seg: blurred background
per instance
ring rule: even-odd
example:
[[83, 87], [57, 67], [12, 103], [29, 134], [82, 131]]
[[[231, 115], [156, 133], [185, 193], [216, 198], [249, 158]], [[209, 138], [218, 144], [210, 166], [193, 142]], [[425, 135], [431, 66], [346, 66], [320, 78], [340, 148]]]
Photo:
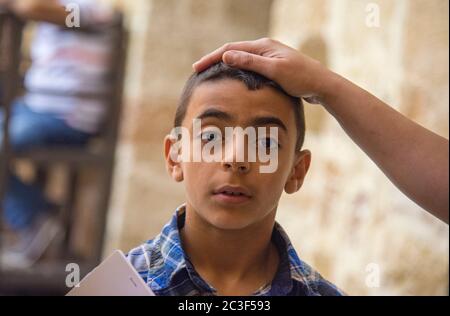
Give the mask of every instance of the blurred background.
[[[306, 53], [367, 90], [428, 129], [448, 138], [449, 84], [449, 2], [445, 0], [218, 0], [104, 0], [123, 12], [128, 33], [128, 46], [123, 101], [108, 211], [104, 227], [95, 226], [100, 186], [95, 167], [80, 168], [77, 184], [77, 196], [74, 209], [77, 224], [72, 231], [71, 248], [78, 257], [95, 257], [97, 249], [91, 247], [99, 229], [106, 229], [102, 253], [107, 256], [114, 248], [126, 252], [158, 234], [177, 206], [184, 202], [183, 185], [174, 183], [166, 173], [163, 154], [163, 138], [171, 129], [177, 101], [184, 83], [192, 71], [191, 64], [205, 54], [227, 42], [254, 39], [269, 36]], [[449, 229], [447, 225], [428, 214], [399, 192], [342, 130], [336, 121], [318, 105], [305, 105], [307, 130], [305, 147], [311, 150], [313, 156], [312, 165], [303, 187], [298, 194], [282, 196], [276, 220], [285, 228], [301, 258], [350, 295], [448, 295], [449, 251]], [[67, 175], [55, 166], [47, 188], [48, 194], [58, 199]], [[32, 35], [32, 29], [24, 32], [24, 52]], [[18, 167], [25, 176], [31, 167], [25, 161]]]

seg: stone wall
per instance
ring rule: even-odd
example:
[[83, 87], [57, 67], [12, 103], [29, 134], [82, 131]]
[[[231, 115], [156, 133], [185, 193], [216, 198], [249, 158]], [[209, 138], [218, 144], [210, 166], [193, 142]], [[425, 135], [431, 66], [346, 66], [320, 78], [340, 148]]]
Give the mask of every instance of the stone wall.
[[[448, 138], [448, 0], [383, 0], [373, 1], [351, 0], [186, 0], [145, 0], [117, 1], [127, 13], [131, 34], [130, 54], [126, 90], [126, 104], [119, 148], [112, 206], [110, 211], [106, 252], [116, 247], [126, 251], [158, 233], [177, 205], [183, 202], [183, 189], [166, 175], [162, 151], [162, 140], [171, 127], [177, 98], [196, 58], [228, 41], [253, 39], [269, 35], [309, 54], [428, 128]], [[305, 146], [313, 152], [312, 168], [299, 194], [282, 197], [277, 219], [287, 230], [301, 257], [349, 294], [373, 295], [448, 294], [448, 275], [449, 233], [448, 226], [428, 215], [396, 189], [376, 167], [346, 135], [332, 118], [319, 106], [306, 106], [308, 132]]]

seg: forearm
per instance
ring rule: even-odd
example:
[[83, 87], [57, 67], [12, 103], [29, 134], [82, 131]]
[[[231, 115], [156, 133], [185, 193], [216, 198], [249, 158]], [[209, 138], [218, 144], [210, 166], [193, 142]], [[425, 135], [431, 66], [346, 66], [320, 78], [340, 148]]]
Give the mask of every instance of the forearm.
[[449, 144], [448, 140], [426, 129], [410, 120], [369, 93], [343, 78], [333, 73], [329, 73], [329, 84], [324, 87], [321, 103], [338, 121], [347, 133], [370, 157], [399, 189], [418, 204], [448, 224], [449, 214]]
[[64, 26], [67, 14], [65, 7], [56, 0], [15, 0], [13, 1], [9, 1], [7, 6], [11, 11], [22, 19], [31, 20], [42, 22], [47, 22], [59, 25]]

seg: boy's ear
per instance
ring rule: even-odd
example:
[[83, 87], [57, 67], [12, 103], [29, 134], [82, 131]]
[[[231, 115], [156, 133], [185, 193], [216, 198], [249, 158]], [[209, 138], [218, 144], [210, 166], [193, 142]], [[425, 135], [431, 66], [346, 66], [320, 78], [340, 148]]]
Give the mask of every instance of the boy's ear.
[[164, 142], [164, 152], [166, 163], [166, 168], [169, 174], [175, 181], [180, 182], [184, 179], [180, 161], [181, 161], [179, 153], [176, 147], [177, 146], [173, 146], [177, 141], [175, 137], [171, 135], [166, 135]]
[[303, 150], [296, 154], [295, 162], [292, 169], [291, 173], [285, 185], [285, 193], [292, 194], [296, 192], [300, 189], [302, 185], [309, 168], [311, 160], [311, 152], [308, 150]]

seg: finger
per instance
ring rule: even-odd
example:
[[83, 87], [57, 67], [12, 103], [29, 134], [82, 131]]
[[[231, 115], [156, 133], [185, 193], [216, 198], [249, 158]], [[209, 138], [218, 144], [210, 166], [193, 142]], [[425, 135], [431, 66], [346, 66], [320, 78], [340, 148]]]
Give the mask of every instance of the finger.
[[252, 71], [260, 74], [270, 79], [274, 79], [272, 70], [274, 61], [273, 58], [264, 57], [259, 55], [245, 52], [232, 50], [224, 53], [223, 58], [224, 63], [230, 66], [241, 69]]
[[222, 60], [223, 54], [227, 51], [233, 50], [237, 50], [246, 52], [251, 53], [258, 53], [261, 47], [258, 45], [258, 41], [245, 41], [241, 42], [235, 42], [226, 44], [212, 52], [204, 56], [199, 60], [193, 64], [193, 68], [196, 72], [200, 72], [212, 65]]

